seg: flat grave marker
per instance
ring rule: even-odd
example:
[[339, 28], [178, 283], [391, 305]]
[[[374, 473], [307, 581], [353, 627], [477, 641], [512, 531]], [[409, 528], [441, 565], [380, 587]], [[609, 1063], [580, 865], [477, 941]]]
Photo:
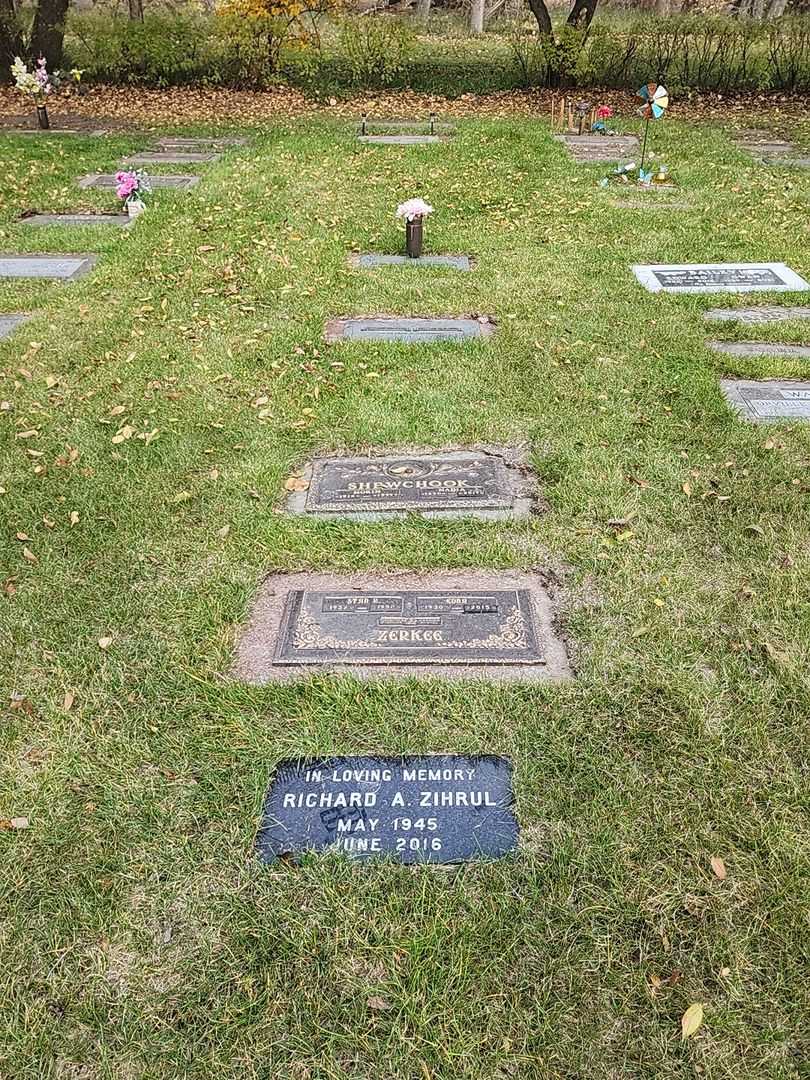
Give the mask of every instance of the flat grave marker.
[[633, 265], [631, 269], [640, 283], [650, 292], [687, 293], [744, 292], [761, 291], [801, 291], [810, 289], [810, 284], [783, 263], [772, 263], [668, 264]]
[[533, 681], [570, 677], [570, 669], [564, 644], [554, 630], [551, 600], [537, 574], [513, 572], [439, 571], [428, 573], [389, 573], [336, 575], [308, 573], [270, 576], [260, 587], [248, 624], [239, 638], [234, 675], [250, 683], [280, 682], [325, 672], [346, 673], [365, 679], [431, 676], [453, 679], [465, 677], [501, 681]]
[[326, 518], [339, 517], [362, 521], [384, 520], [414, 512], [430, 518], [463, 517], [474, 516], [485, 520], [521, 517], [530, 514], [534, 485], [517, 465], [518, 452], [506, 449], [492, 451], [453, 451], [430, 453], [407, 453], [370, 457], [318, 457], [302, 471], [301, 484], [306, 488], [288, 495], [287, 506], [291, 512]]
[[126, 228], [132, 225], [136, 219], [125, 213], [113, 213], [109, 214], [88, 212], [84, 213], [31, 213], [20, 218], [21, 224], [39, 227], [50, 226], [83, 227], [94, 227], [111, 225]]
[[21, 254], [19, 255], [0, 255], [0, 278], [46, 279], [71, 281], [81, 277], [90, 272], [98, 260], [98, 256], [93, 255], [39, 254]]
[[11, 313], [7, 314], [0, 314], [0, 340], [9, 336], [20, 326], [30, 318], [30, 316], [22, 313]]
[[707, 343], [710, 349], [718, 353], [739, 357], [753, 357], [757, 356], [781, 358], [802, 359], [810, 358], [810, 346], [796, 345], [767, 342], [735, 342], [714, 340]]
[[806, 319], [810, 318], [810, 307], [788, 306], [763, 306], [752, 308], [710, 309], [703, 314], [706, 321], [721, 322], [740, 322], [744, 324], [763, 324]]
[[[187, 190], [197, 185], [202, 178], [198, 175], [179, 175], [157, 174], [150, 176], [150, 182], [153, 189], [172, 189]], [[106, 190], [114, 189], [119, 185], [114, 174], [88, 174], [77, 181], [79, 187], [83, 189], [96, 188]]]
[[435, 144], [446, 141], [446, 136], [425, 134], [397, 134], [393, 135], [358, 135], [357, 140], [364, 143], [374, 145], [408, 145]]
[[494, 332], [494, 325], [490, 322], [468, 317], [438, 318], [378, 316], [369, 318], [357, 317], [330, 320], [325, 327], [325, 338], [330, 344], [341, 340], [383, 341], [413, 344], [449, 341], [488, 337]]
[[639, 140], [635, 135], [613, 136], [558, 134], [555, 138], [563, 143], [577, 163], [613, 163], [626, 161], [634, 156], [639, 148]]
[[145, 151], [123, 158], [123, 162], [128, 165], [172, 164], [170, 165], [212, 163], [220, 160], [221, 154], [210, 151], [167, 150]]
[[156, 146], [165, 150], [187, 149], [192, 151], [210, 149], [216, 150], [248, 145], [249, 139], [245, 137], [209, 137], [203, 136], [197, 137], [165, 136], [156, 139]]
[[748, 420], [756, 422], [785, 419], [810, 420], [810, 383], [790, 380], [764, 380], [760, 381], [724, 379], [719, 382], [722, 390], [730, 404]]
[[399, 254], [388, 254], [362, 253], [349, 256], [349, 265], [356, 268], [367, 269], [383, 266], [431, 266], [454, 269], [467, 272], [472, 269], [472, 262], [469, 256], [463, 255], [423, 255], [415, 258]]
[[307, 852], [340, 852], [357, 861], [390, 857], [401, 863], [447, 864], [502, 858], [517, 849], [519, 830], [514, 811], [511, 764], [503, 757], [488, 755], [431, 754], [396, 757], [356, 756], [280, 761], [267, 791], [255, 849], [265, 864]]

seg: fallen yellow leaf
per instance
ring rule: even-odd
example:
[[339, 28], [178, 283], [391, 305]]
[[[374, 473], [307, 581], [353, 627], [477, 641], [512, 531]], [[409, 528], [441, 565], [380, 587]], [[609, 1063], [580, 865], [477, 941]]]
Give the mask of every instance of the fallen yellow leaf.
[[684, 1013], [681, 1020], [682, 1032], [682, 1041], [683, 1041], [695, 1034], [702, 1024], [703, 1020], [703, 1007], [702, 1003], [692, 1003]]

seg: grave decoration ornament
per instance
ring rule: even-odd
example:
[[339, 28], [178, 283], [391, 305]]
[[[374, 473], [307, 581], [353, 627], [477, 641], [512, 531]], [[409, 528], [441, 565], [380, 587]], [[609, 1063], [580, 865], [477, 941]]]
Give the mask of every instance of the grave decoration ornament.
[[11, 67], [11, 71], [17, 90], [31, 99], [34, 103], [36, 108], [38, 125], [41, 130], [48, 130], [50, 126], [46, 104], [47, 97], [58, 88], [60, 81], [59, 72], [49, 73], [47, 69], [47, 62], [45, 58], [40, 56], [33, 71], [29, 71], [25, 63], [17, 55]]
[[607, 121], [613, 117], [613, 109], [607, 105], [600, 105], [596, 110], [595, 119], [591, 126], [591, 131], [599, 134], [606, 135], [612, 133], [608, 130]]
[[651, 172], [649, 179], [645, 179], [644, 167], [649, 127], [650, 121], [663, 118], [669, 105], [669, 95], [667, 90], [663, 85], [653, 83], [643, 85], [638, 92], [638, 96], [642, 98], [645, 103], [638, 112], [645, 120], [645, 127], [641, 158], [639, 169], [639, 180], [643, 183], [649, 183], [652, 179]]
[[129, 217], [135, 217], [142, 213], [145, 208], [143, 197], [152, 194], [151, 182], [143, 169], [128, 171], [119, 171], [115, 175], [117, 185], [116, 194], [123, 202]]
[[422, 252], [423, 240], [423, 223], [425, 218], [433, 212], [433, 207], [421, 199], [415, 198], [401, 204], [397, 207], [396, 218], [405, 220], [406, 255], [410, 258], [419, 258]]

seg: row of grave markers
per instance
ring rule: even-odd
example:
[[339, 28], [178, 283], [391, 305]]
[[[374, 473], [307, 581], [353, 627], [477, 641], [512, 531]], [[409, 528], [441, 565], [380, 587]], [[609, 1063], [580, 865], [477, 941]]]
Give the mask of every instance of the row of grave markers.
[[[238, 644], [234, 674], [255, 684], [294, 679], [315, 671], [346, 671], [362, 679], [426, 676], [524, 682], [572, 677], [565, 644], [555, 629], [553, 600], [536, 573], [443, 571], [431, 573], [275, 575], [263, 583]], [[268, 863], [296, 852], [338, 850], [358, 859], [386, 855], [402, 862], [457, 862], [508, 855], [516, 850], [519, 836], [509, 762], [502, 757], [447, 754], [399, 758], [347, 757], [281, 762], [268, 791], [257, 843], [260, 856]], [[314, 516], [376, 522], [414, 512], [426, 517], [515, 517], [529, 513], [538, 493], [525, 463], [508, 448], [470, 448], [452, 451], [359, 458], [318, 458], [304, 467], [288, 500], [288, 511]], [[810, 286], [783, 263], [633, 266], [637, 279], [651, 292], [733, 292], [805, 290]], [[420, 343], [489, 337], [495, 330], [492, 320], [376, 317], [331, 319], [324, 330], [328, 342], [344, 339]], [[722, 381], [728, 399], [757, 419], [780, 414], [810, 416], [810, 386]], [[810, 308], [718, 309], [705, 315], [711, 321], [773, 321], [810, 316]], [[730, 354], [806, 355], [804, 347], [728, 344]], [[367, 254], [353, 257], [353, 265], [363, 268], [414, 263], [403, 257]], [[364, 124], [359, 138], [380, 143], [410, 144], [404, 136], [370, 139]], [[472, 263], [442, 262], [435, 255], [430, 263], [471, 270]]]
[[[277, 574], [263, 582], [237, 645], [233, 675], [251, 683], [281, 682], [325, 671], [349, 673], [363, 679], [423, 676], [528, 682], [572, 677], [566, 646], [555, 625], [554, 598], [538, 574], [513, 571], [489, 572], [471, 570], [361, 574]], [[336, 757], [279, 763], [265, 801], [256, 850], [267, 861], [308, 850], [340, 850], [358, 859], [388, 855], [402, 862], [441, 863], [500, 857], [516, 850], [518, 837], [509, 761], [499, 756], [444, 754], [400, 757]], [[304, 468], [287, 505], [292, 513], [377, 523], [412, 512], [431, 517], [512, 518], [529, 514], [538, 494], [523, 454], [512, 447], [474, 447], [347, 458], [319, 457]], [[637, 280], [652, 292], [733, 292], [805, 290], [810, 285], [782, 263], [634, 266]], [[327, 340], [442, 342], [491, 336], [496, 330], [491, 319], [332, 319], [326, 326]], [[724, 382], [729, 400], [758, 420], [781, 415], [810, 417], [810, 384]], [[810, 316], [810, 308], [750, 308], [750, 320], [774, 321], [787, 311], [793, 318]], [[746, 317], [745, 310], [718, 309], [706, 317], [715, 321]], [[92, 186], [110, 186], [103, 176]]]

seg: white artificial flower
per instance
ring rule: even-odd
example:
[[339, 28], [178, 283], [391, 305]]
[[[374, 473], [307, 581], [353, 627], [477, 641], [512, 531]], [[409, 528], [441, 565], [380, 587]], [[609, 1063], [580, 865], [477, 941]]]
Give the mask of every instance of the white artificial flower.
[[422, 199], [417, 198], [406, 201], [398, 206], [396, 213], [397, 218], [403, 218], [410, 222], [418, 217], [423, 217], [428, 215], [433, 212], [433, 208]]

